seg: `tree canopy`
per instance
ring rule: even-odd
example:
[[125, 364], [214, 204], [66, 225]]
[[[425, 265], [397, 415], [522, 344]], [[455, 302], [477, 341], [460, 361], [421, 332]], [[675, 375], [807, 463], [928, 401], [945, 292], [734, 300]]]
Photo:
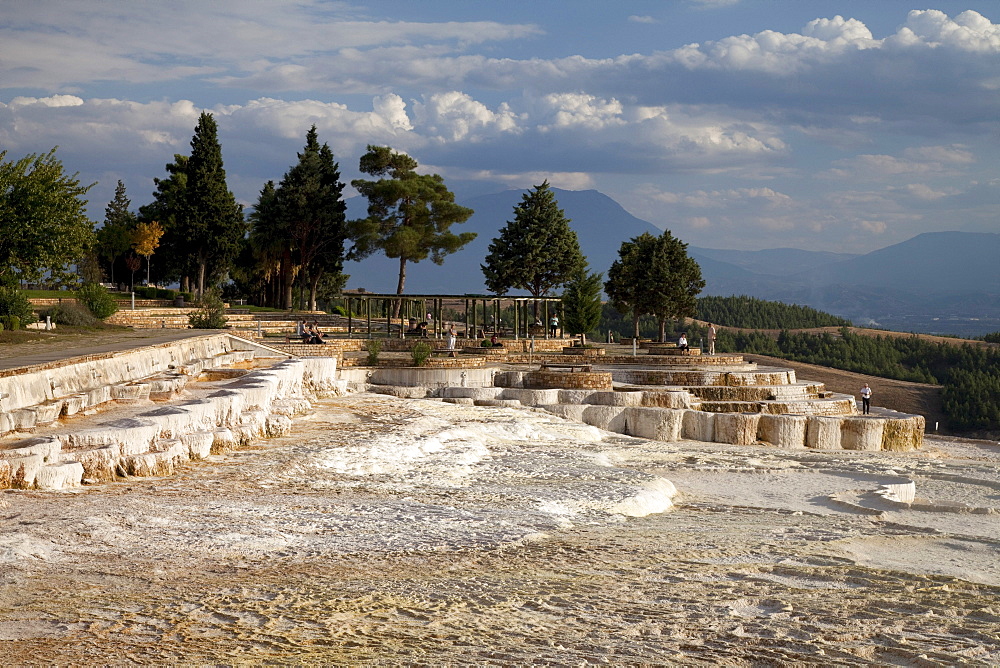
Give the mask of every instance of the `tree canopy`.
[[601, 293], [603, 274], [596, 272], [588, 272], [582, 267], [573, 276], [566, 285], [563, 295], [563, 301], [565, 316], [564, 329], [570, 333], [584, 335], [597, 329], [601, 320], [602, 308]]
[[93, 185], [81, 186], [77, 174], [66, 175], [54, 148], [46, 154], [30, 154], [14, 162], [5, 162], [6, 151], [0, 152], [0, 281], [11, 282], [15, 275], [36, 275], [47, 269], [57, 270], [80, 259], [94, 239], [93, 222], [86, 217], [85, 209], [87, 202], [83, 197]]
[[659, 340], [664, 340], [666, 320], [694, 316], [697, 311], [697, 295], [705, 285], [699, 266], [687, 253], [687, 245], [674, 237], [669, 230], [657, 238], [647, 232], [621, 244], [618, 258], [609, 270], [605, 290], [613, 306], [621, 312], [631, 312], [633, 318], [634, 336], [639, 337], [639, 318], [644, 315], [653, 315], [659, 323]]
[[241, 207], [227, 185], [220, 144], [217, 137], [217, 125], [211, 114], [202, 112], [191, 142], [192, 151], [186, 167], [186, 184], [179, 223], [181, 234], [187, 244], [188, 252], [193, 259], [196, 270], [197, 290], [199, 296], [204, 294], [206, 284], [222, 277], [240, 250], [246, 227]]
[[442, 264], [446, 256], [459, 250], [475, 238], [475, 233], [468, 232], [457, 234], [450, 232], [451, 225], [463, 223], [473, 214], [473, 210], [456, 204], [454, 194], [448, 190], [441, 176], [416, 174], [417, 161], [405, 154], [393, 151], [390, 147], [369, 145], [366, 154], [360, 158], [360, 172], [379, 178], [375, 180], [356, 179], [351, 184], [369, 201], [367, 218], [351, 222], [354, 245], [351, 252], [352, 259], [361, 259], [377, 251], [383, 251], [388, 258], [399, 258], [398, 295], [404, 292], [407, 262], [419, 262], [429, 257], [436, 264]]
[[275, 229], [283, 231], [288, 237], [298, 266], [308, 279], [311, 309], [315, 311], [318, 287], [325, 274], [340, 274], [342, 270], [347, 229], [345, 214], [346, 207], [342, 195], [344, 185], [340, 180], [339, 166], [327, 144], [319, 145], [316, 127], [312, 126], [307, 134], [305, 148], [298, 155], [298, 163], [287, 172], [275, 191], [273, 205], [270, 210], [276, 218]]
[[116, 280], [115, 275], [116, 265], [122, 264], [123, 257], [132, 247], [132, 238], [137, 222], [137, 215], [130, 210], [131, 202], [126, 194], [126, 186], [122, 181], [118, 180], [114, 196], [105, 208], [105, 218], [102, 227], [97, 230], [97, 253], [100, 260], [108, 271], [108, 275], [113, 284]]
[[502, 228], [498, 237], [492, 240], [485, 265], [481, 265], [487, 287], [497, 294], [505, 294], [512, 289], [524, 290], [536, 297], [545, 296], [553, 289], [568, 282], [577, 272], [587, 265], [581, 251], [576, 233], [572, 230], [547, 181], [522, 196], [522, 200], [514, 209], [514, 218]]

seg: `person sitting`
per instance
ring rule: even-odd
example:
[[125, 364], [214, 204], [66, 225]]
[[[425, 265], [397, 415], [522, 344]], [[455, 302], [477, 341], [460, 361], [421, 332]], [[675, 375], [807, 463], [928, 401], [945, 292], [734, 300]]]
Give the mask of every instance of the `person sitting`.
[[426, 338], [428, 335], [428, 322], [420, 322], [417, 326], [417, 331], [422, 337]]
[[503, 343], [498, 340], [498, 336], [495, 332], [490, 338], [491, 346], [494, 347], [503, 347]]
[[318, 322], [314, 322], [312, 328], [312, 337], [310, 343], [316, 344], [320, 344], [325, 343], [324, 336], [320, 330], [318, 326]]
[[313, 334], [309, 325], [304, 323], [303, 323], [301, 327], [301, 332], [300, 336], [302, 343], [311, 343], [313, 338]]
[[689, 350], [688, 341], [687, 342], [686, 331], [680, 335], [678, 341], [677, 348], [684, 351]]

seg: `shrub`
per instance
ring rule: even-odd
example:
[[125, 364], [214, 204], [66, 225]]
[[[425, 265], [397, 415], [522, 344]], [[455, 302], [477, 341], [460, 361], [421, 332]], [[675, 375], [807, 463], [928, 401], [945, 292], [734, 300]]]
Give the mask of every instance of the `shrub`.
[[27, 298], [21, 291], [14, 287], [5, 286], [0, 288], [0, 316], [11, 316], [16, 317], [18, 325], [12, 326], [7, 326], [7, 329], [19, 329], [21, 323], [28, 323], [35, 322], [33, 307]]
[[485, 348], [490, 348], [492, 347], [492, 343], [489, 339], [484, 339], [480, 342], [479, 346]]
[[411, 351], [414, 366], [423, 366], [426, 361], [431, 354], [432, 350], [428, 343], [421, 341], [414, 346]]
[[199, 329], [224, 329], [227, 321], [224, 313], [225, 307], [220, 295], [215, 291], [206, 291], [202, 298], [199, 310], [189, 314], [189, 323], [192, 328]]
[[118, 309], [117, 303], [104, 287], [97, 283], [86, 283], [77, 292], [77, 298], [89, 311], [95, 317], [102, 320], [114, 314]]
[[10, 330], [15, 330], [20, 329], [20, 319], [18, 316], [10, 315], [2, 315], [0, 318], [0, 328]]
[[366, 348], [368, 353], [367, 360], [367, 365], [372, 366], [376, 366], [378, 363], [379, 355], [381, 351], [381, 341], [377, 339], [370, 339], [367, 343]]
[[42, 317], [49, 317], [53, 323], [69, 326], [77, 326], [84, 327], [93, 326], [97, 321], [91, 310], [83, 305], [79, 304], [65, 303], [59, 303], [42, 312]]
[[172, 300], [176, 295], [175, 291], [168, 289], [156, 289], [155, 295], [157, 299]]

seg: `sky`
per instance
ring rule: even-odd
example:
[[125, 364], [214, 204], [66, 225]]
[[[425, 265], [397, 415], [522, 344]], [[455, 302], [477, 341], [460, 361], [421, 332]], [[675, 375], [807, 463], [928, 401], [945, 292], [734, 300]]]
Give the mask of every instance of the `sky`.
[[357, 162], [368, 144], [386, 145], [414, 156], [424, 172], [441, 174], [460, 198], [548, 182], [561, 189], [602, 191], [637, 216], [697, 247], [753, 250], [784, 247], [863, 254], [930, 231], [1000, 232], [1000, 4], [993, 0], [837, 0], [537, 0], [533, 1], [373, 0], [361, 3], [316, 0], [111, 1], [0, 0], [0, 146], [9, 160], [56, 147], [66, 169], [91, 184], [89, 214], [99, 222], [120, 178], [135, 208], [152, 200], [153, 182], [176, 153], [189, 154], [192, 133], [202, 110], [215, 115], [229, 184], [238, 200], [251, 207], [267, 179], [278, 182], [296, 158], [311, 124], [336, 155], [345, 184], [360, 176]]

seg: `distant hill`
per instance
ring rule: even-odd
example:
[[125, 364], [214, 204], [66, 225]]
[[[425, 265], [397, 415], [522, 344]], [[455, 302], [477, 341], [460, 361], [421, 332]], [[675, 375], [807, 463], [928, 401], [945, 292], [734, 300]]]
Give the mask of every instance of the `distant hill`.
[[[906, 241], [861, 256], [789, 248], [743, 251], [689, 247], [689, 253], [700, 264], [706, 283], [705, 295], [727, 296], [744, 294], [762, 299], [804, 305], [852, 320], [856, 324], [927, 333], [973, 336], [1000, 330], [1000, 234], [956, 232], [925, 233]], [[481, 268], [491, 240], [498, 235], [526, 190], [512, 190], [459, 200], [477, 213], [457, 230], [477, 232], [476, 240], [438, 266], [428, 261], [407, 265], [406, 293], [485, 293]], [[607, 272], [622, 242], [645, 232], [658, 235], [662, 230], [633, 216], [612, 199], [595, 190], [571, 191], [552, 189], [577, 234], [592, 271]], [[348, 263], [344, 270], [351, 275], [349, 288], [361, 287], [373, 292], [395, 292], [399, 262], [376, 255], [359, 263]], [[360, 197], [347, 200], [349, 217], [364, 217], [366, 203]]]
[[[456, 231], [477, 233], [477, 238], [460, 251], [447, 257], [441, 267], [428, 261], [407, 265], [406, 293], [486, 293], [480, 265], [484, 262], [490, 243], [513, 216], [514, 207], [521, 202], [525, 190], [509, 190], [465, 199], [459, 203], [474, 209], [476, 213], [465, 223], [452, 228]], [[658, 235], [662, 232], [651, 224], [633, 216], [611, 198], [595, 190], [571, 191], [551, 188], [578, 236], [583, 254], [587, 257], [591, 270], [605, 273], [616, 258], [621, 243], [644, 232]], [[370, 292], [395, 292], [398, 273], [398, 261], [379, 256], [373, 256], [359, 263], [346, 263], [345, 272], [351, 274], [350, 287], [363, 287]], [[366, 202], [361, 198], [348, 199], [348, 216], [354, 218], [366, 216]]]

